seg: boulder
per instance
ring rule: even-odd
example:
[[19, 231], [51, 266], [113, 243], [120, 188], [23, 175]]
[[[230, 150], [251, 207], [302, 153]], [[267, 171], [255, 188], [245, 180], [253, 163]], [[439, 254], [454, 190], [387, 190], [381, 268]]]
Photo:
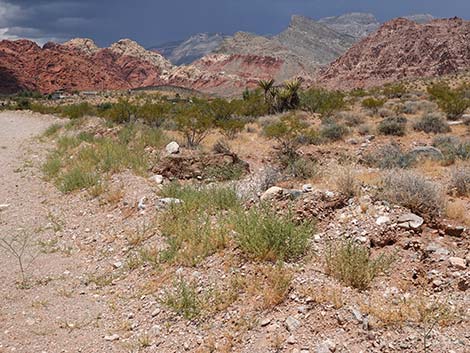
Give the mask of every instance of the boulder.
[[284, 191], [284, 189], [276, 186], [274, 186], [270, 188], [263, 193], [260, 198], [261, 201], [266, 201], [271, 200], [277, 197], [282, 195]]
[[178, 143], [174, 141], [171, 141], [165, 148], [166, 152], [169, 154], [178, 154], [180, 151], [180, 147]]
[[409, 229], [418, 229], [423, 225], [424, 221], [424, 219], [412, 213], [407, 213], [402, 215], [401, 215], [398, 220], [398, 226], [402, 228]]

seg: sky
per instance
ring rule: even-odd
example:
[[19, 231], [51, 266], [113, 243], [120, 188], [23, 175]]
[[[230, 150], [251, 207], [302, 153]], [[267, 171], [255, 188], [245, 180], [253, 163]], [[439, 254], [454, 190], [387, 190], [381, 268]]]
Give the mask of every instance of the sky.
[[458, 16], [470, 19], [470, 0], [301, 0], [0, 0], [0, 39], [10, 39], [27, 38], [42, 44], [48, 41], [63, 41], [77, 37], [92, 38], [99, 46], [106, 46], [122, 38], [132, 38], [147, 47], [185, 38], [192, 34], [203, 32], [216, 32], [231, 34], [237, 31], [246, 31], [261, 34], [275, 34], [287, 27], [291, 16], [295, 14], [302, 15], [316, 19], [328, 16], [335, 16], [350, 12], [372, 12], [381, 22], [396, 17], [419, 13], [427, 13], [439, 17], [451, 17]]

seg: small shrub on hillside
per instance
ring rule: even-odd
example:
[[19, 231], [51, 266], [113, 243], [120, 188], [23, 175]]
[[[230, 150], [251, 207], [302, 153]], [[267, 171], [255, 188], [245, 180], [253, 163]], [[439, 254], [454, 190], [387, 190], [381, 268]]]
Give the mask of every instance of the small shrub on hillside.
[[438, 114], [426, 114], [417, 122], [413, 125], [414, 130], [418, 131], [422, 131], [426, 133], [432, 133], [436, 134], [441, 133], [446, 133], [451, 131], [450, 127], [444, 119]]
[[137, 119], [141, 119], [144, 123], [155, 128], [161, 127], [170, 114], [171, 109], [171, 105], [167, 102], [153, 103], [147, 100], [145, 103], [135, 108], [135, 115]]
[[416, 114], [419, 112], [420, 108], [420, 103], [416, 101], [407, 101], [403, 104], [402, 113], [412, 115], [412, 114]]
[[394, 112], [390, 109], [386, 108], [382, 108], [378, 110], [378, 115], [383, 118], [385, 118], [390, 117], [394, 115]]
[[346, 105], [344, 98], [344, 94], [340, 92], [336, 91], [330, 91], [322, 89], [316, 88], [312, 88], [306, 91], [305, 91], [300, 94], [300, 100], [302, 109], [304, 109], [312, 113], [317, 113], [323, 116], [328, 116], [332, 114], [336, 111], [343, 109]]
[[382, 94], [386, 96], [387, 98], [391, 99], [396, 98], [400, 98], [407, 93], [408, 93], [408, 90], [404, 84], [400, 83], [397, 83], [393, 84], [386, 84], [382, 90]]
[[199, 100], [188, 106], [182, 108], [177, 113], [175, 118], [177, 129], [185, 136], [186, 144], [189, 148], [194, 148], [200, 145], [200, 144], [208, 135], [215, 122], [213, 117], [210, 112], [210, 106], [205, 102]]
[[370, 134], [372, 130], [370, 125], [366, 124], [362, 124], [357, 127], [357, 132], [361, 135], [363, 136], [368, 135]]
[[447, 165], [454, 163], [456, 159], [466, 160], [470, 160], [470, 141], [462, 141], [458, 138], [454, 136], [438, 136], [433, 141], [433, 146], [439, 149], [443, 153], [445, 158], [443, 162]]
[[380, 108], [382, 108], [386, 101], [385, 99], [380, 99], [372, 97], [371, 97], [364, 99], [361, 104], [364, 108], [369, 110], [375, 115], [379, 114], [378, 113]]
[[31, 109], [31, 103], [30, 99], [26, 98], [20, 98], [16, 100], [16, 110], [27, 110]]
[[95, 111], [94, 107], [90, 104], [86, 102], [83, 102], [83, 103], [68, 105], [60, 107], [60, 111], [61, 115], [70, 119], [77, 119], [81, 118], [85, 116], [92, 115], [96, 112]]
[[300, 119], [297, 115], [293, 114], [289, 114], [280, 118], [280, 120], [271, 124], [267, 125], [264, 129], [264, 133], [268, 138], [276, 140], [280, 146], [282, 153], [290, 155], [294, 155], [298, 145], [298, 137], [305, 131], [308, 126], [306, 122]]
[[327, 249], [325, 257], [327, 273], [336, 278], [345, 284], [361, 290], [367, 289], [376, 276], [388, 270], [394, 260], [394, 256], [381, 255], [374, 259], [370, 256], [370, 252], [367, 247], [357, 244], [351, 240], [346, 240], [341, 242], [330, 244]]
[[186, 282], [183, 278], [178, 278], [173, 284], [173, 289], [165, 291], [161, 302], [167, 307], [188, 320], [194, 319], [201, 314], [203, 301], [198, 293], [196, 286], [194, 284]]
[[364, 123], [364, 116], [360, 114], [357, 114], [349, 112], [342, 112], [338, 114], [338, 118], [343, 121], [346, 126], [351, 127], [357, 126]]
[[380, 147], [374, 152], [365, 156], [365, 163], [371, 166], [374, 166], [382, 169], [409, 168], [416, 162], [413, 156], [407, 153], [403, 152], [399, 145], [393, 143], [386, 145]]
[[360, 185], [357, 180], [356, 173], [351, 166], [346, 167], [340, 167], [335, 173], [335, 182], [337, 191], [346, 197], [351, 198], [358, 195], [360, 191]]
[[208, 256], [226, 247], [228, 243], [227, 212], [241, 209], [241, 203], [233, 189], [225, 188], [212, 188], [208, 187], [199, 189], [192, 187], [183, 187], [176, 184], [170, 184], [162, 189], [160, 193], [162, 197], [175, 198], [181, 200], [182, 204], [172, 204], [160, 217], [161, 233], [166, 236], [168, 245], [160, 254], [160, 261], [174, 263], [189, 266], [194, 266]]
[[456, 89], [452, 89], [449, 85], [441, 83], [430, 85], [427, 89], [428, 92], [438, 105], [447, 115], [448, 119], [457, 119], [461, 117], [464, 113], [470, 106], [470, 100], [467, 95], [468, 88], [463, 86]]
[[450, 186], [451, 190], [456, 192], [458, 196], [470, 196], [470, 165], [466, 165], [468, 166], [456, 167], [451, 173], [450, 182]]
[[389, 117], [384, 119], [379, 123], [378, 128], [378, 132], [383, 135], [404, 136], [406, 132], [406, 125], [407, 121], [406, 118], [400, 117]]
[[317, 166], [315, 161], [308, 159], [298, 155], [291, 155], [281, 154], [279, 157], [283, 171], [283, 174], [289, 177], [297, 178], [302, 179], [307, 179], [312, 177], [316, 175], [318, 170]]
[[400, 205], [409, 209], [413, 212], [424, 217], [428, 216], [432, 218], [440, 216], [445, 207], [445, 199], [441, 190], [437, 185], [420, 175], [406, 171], [399, 171], [401, 172], [390, 173], [385, 176], [382, 181], [382, 188], [381, 197], [394, 204]]
[[305, 254], [307, 249], [308, 241], [313, 231], [313, 226], [308, 223], [298, 224], [293, 221], [291, 215], [280, 215], [270, 208], [266, 206], [262, 206], [258, 208], [255, 207], [246, 212], [238, 212], [232, 221], [234, 225], [234, 229], [237, 234], [236, 239], [242, 251], [248, 256], [259, 260], [278, 261], [285, 261], [294, 260]]
[[324, 139], [330, 141], [337, 141], [343, 139], [349, 132], [348, 128], [345, 126], [334, 122], [330, 122], [322, 126], [320, 130], [320, 136]]

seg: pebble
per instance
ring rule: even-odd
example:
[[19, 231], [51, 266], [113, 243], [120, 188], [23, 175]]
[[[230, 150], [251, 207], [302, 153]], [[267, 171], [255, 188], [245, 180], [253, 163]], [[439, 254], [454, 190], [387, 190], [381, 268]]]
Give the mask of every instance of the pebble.
[[451, 266], [462, 270], [465, 270], [467, 266], [466, 261], [465, 259], [457, 257], [451, 257], [449, 260]]
[[264, 327], [270, 324], [271, 322], [271, 320], [267, 318], [266, 318], [262, 320], [260, 324], [261, 324], [262, 327]]
[[377, 225], [381, 225], [390, 223], [390, 217], [386, 216], [379, 216], [381, 217], [377, 218], [376, 223]]
[[286, 319], [285, 323], [286, 327], [290, 333], [294, 331], [298, 328], [300, 327], [300, 321], [295, 318], [291, 316], [290, 316]]
[[8, 204], [0, 204], [0, 211], [1, 211], [5, 210], [10, 207], [10, 205]]
[[105, 340], [108, 341], [116, 341], [120, 339], [120, 336], [117, 334], [112, 334], [114, 335], [109, 335], [104, 337]]

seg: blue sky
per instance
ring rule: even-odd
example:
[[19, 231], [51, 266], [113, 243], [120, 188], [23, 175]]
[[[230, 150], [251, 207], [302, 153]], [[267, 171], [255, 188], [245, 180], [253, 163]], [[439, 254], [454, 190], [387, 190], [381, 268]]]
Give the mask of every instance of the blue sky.
[[428, 13], [438, 17], [470, 17], [470, 0], [464, 0], [275, 0], [95, 0], [0, 0], [0, 38], [29, 38], [42, 43], [49, 40], [61, 41], [75, 37], [88, 37], [93, 39], [100, 45], [107, 45], [121, 38], [131, 38], [147, 46], [184, 38], [191, 34], [201, 32], [220, 32], [230, 34], [239, 30], [263, 34], [276, 34], [287, 26], [291, 15], [298, 14], [314, 18], [339, 15], [348, 12], [371, 12], [381, 21], [400, 16], [419, 13]]

